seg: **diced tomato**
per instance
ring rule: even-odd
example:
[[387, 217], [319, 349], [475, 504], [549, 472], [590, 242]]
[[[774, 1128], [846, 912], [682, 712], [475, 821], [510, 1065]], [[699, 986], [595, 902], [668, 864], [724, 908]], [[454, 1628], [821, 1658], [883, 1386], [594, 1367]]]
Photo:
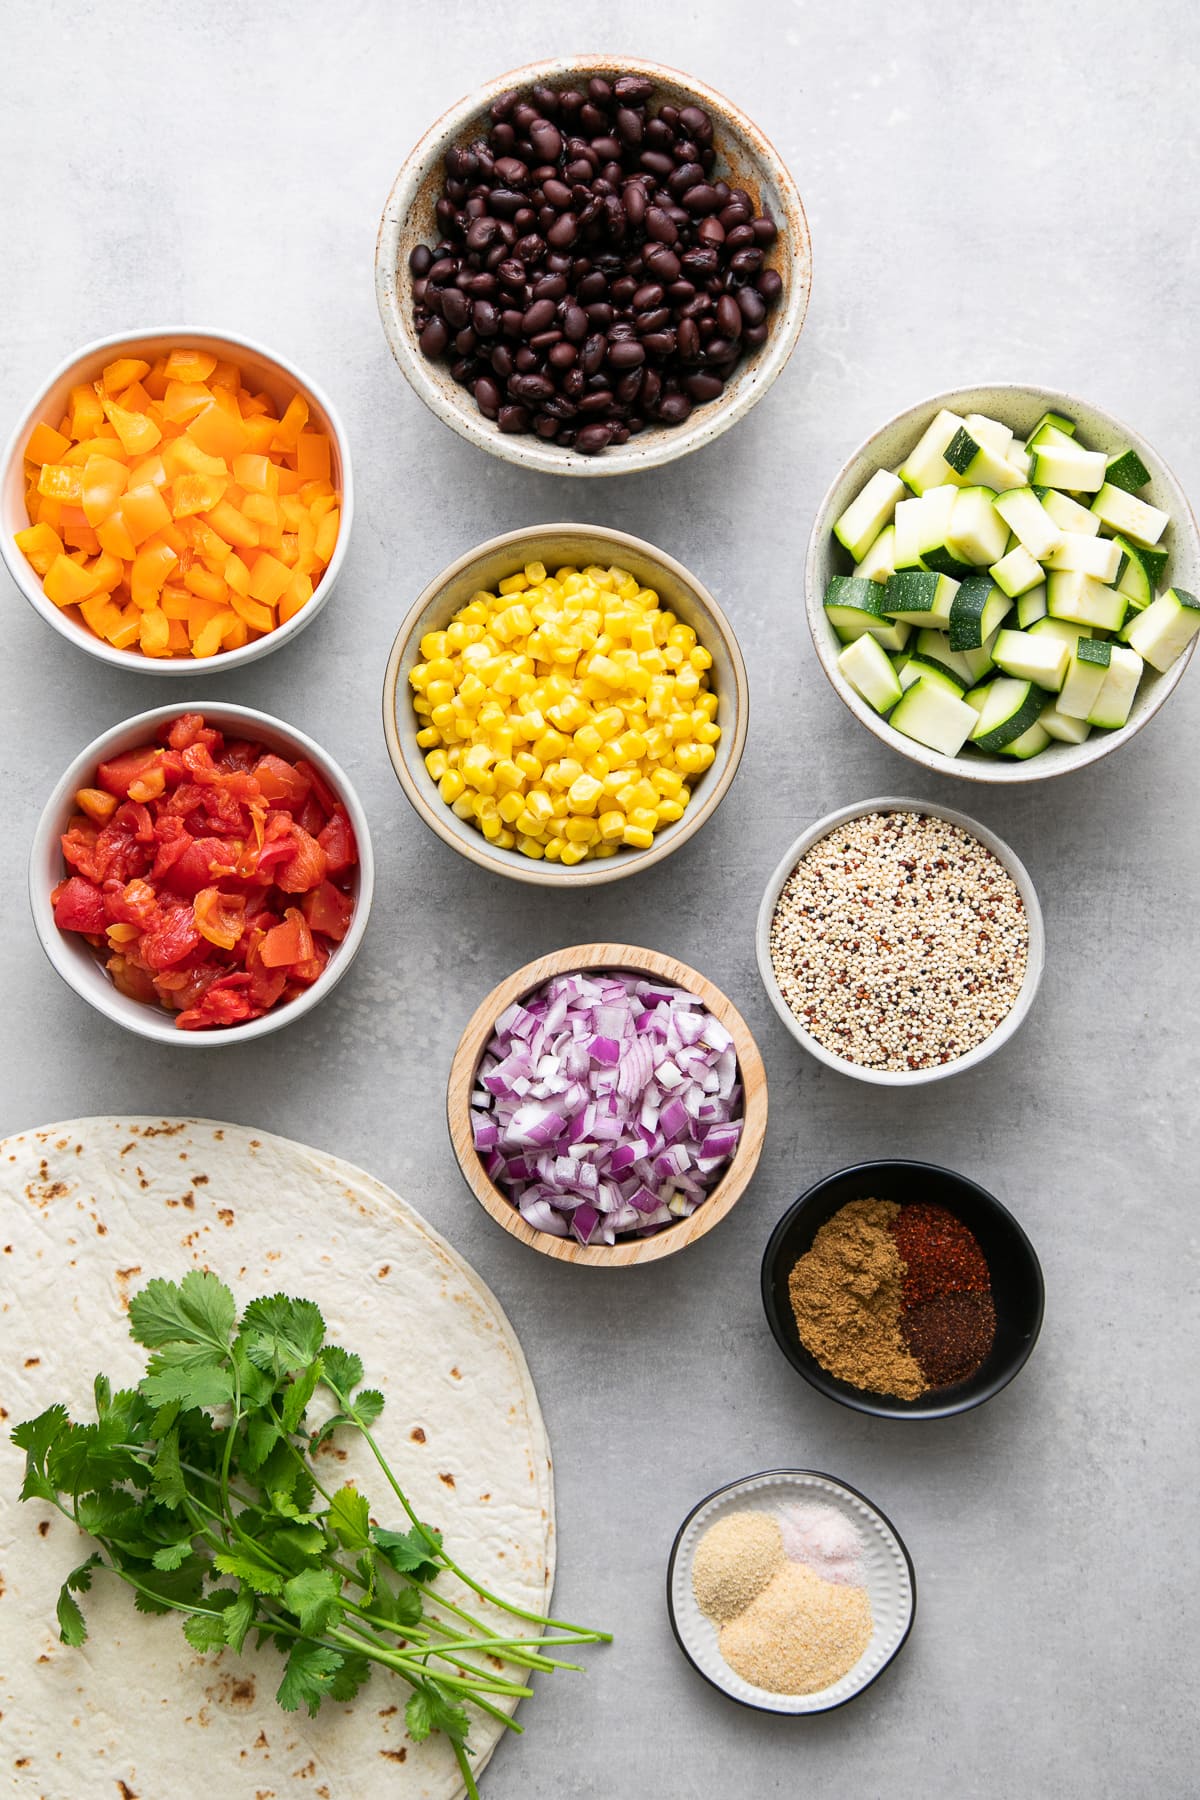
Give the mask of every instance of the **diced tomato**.
[[242, 936], [246, 906], [246, 897], [224, 893], [214, 885], [203, 889], [196, 895], [193, 905], [193, 917], [196, 928], [207, 941], [222, 949], [232, 949]]
[[311, 791], [311, 779], [276, 754], [268, 753], [255, 765], [254, 772], [261, 792], [272, 807], [284, 806], [298, 810]]
[[160, 757], [160, 751], [152, 744], [133, 749], [100, 765], [97, 771], [97, 785], [120, 799], [128, 798], [130, 786], [136, 779], [154, 766]]
[[343, 940], [349, 927], [353, 906], [352, 898], [327, 879], [304, 895], [301, 907], [312, 931], [337, 943]]
[[159, 998], [154, 980], [147, 972], [133, 963], [124, 954], [116, 953], [109, 957], [107, 967], [117, 990], [129, 998], [144, 1002], [156, 1002]]
[[223, 736], [218, 730], [205, 726], [202, 714], [188, 713], [182, 715], [172, 723], [166, 734], [165, 741], [173, 750], [182, 751], [195, 744], [202, 744], [215, 753], [223, 743]]
[[64, 880], [53, 891], [51, 897], [56, 925], [62, 930], [94, 935], [105, 932], [108, 921], [103, 893], [94, 883], [76, 874]]
[[275, 874], [276, 884], [287, 894], [303, 893], [319, 885], [326, 875], [327, 861], [325, 852], [317, 840], [301, 826], [293, 826], [293, 854], [279, 864]]
[[238, 1023], [253, 1016], [254, 1008], [249, 994], [250, 976], [244, 972], [224, 976], [207, 988], [197, 1005], [179, 1013], [176, 1022], [181, 1029], [201, 1029]]
[[255, 932], [246, 954], [246, 971], [250, 978], [249, 994], [255, 1007], [260, 1011], [266, 1011], [278, 1001], [286, 983], [287, 975], [284, 969], [268, 969], [262, 959], [263, 933]]
[[316, 945], [312, 957], [292, 965], [289, 974], [291, 980], [308, 986], [315, 982], [328, 962], [328, 951], [323, 945]]
[[357, 847], [349, 817], [344, 808], [338, 805], [319, 834], [318, 841], [326, 854], [328, 875], [340, 874], [357, 863]]
[[244, 739], [229, 739], [220, 755], [214, 753], [214, 761], [218, 769], [227, 773], [234, 771], [244, 773], [253, 771], [262, 754], [261, 746]]
[[314, 954], [314, 940], [307, 921], [298, 909], [291, 907], [286, 910], [284, 921], [266, 933], [261, 946], [261, 959], [265, 967], [270, 969], [285, 968], [310, 960]]
[[166, 884], [174, 893], [194, 898], [198, 893], [234, 870], [238, 858], [235, 846], [223, 838], [208, 836], [192, 839], [186, 834], [182, 849], [165, 871]]
[[112, 819], [99, 832], [95, 847], [95, 864], [102, 880], [115, 879], [124, 883], [148, 871], [153, 861], [153, 847], [155, 842], [151, 817], [145, 805], [126, 800], [118, 808]]
[[144, 879], [137, 878], [123, 885], [114, 879], [104, 884], [104, 899], [108, 922], [134, 925], [143, 930], [151, 927], [158, 917], [158, 903], [155, 888]]
[[338, 797], [328, 785], [315, 767], [307, 759], [299, 758], [294, 765], [295, 769], [310, 780], [314, 794], [326, 814], [331, 814], [338, 804]]
[[90, 880], [98, 882], [101, 878], [96, 858], [96, 846], [99, 833], [98, 828], [82, 814], [73, 817], [67, 831], [60, 840], [65, 861], [82, 875]]
[[141, 957], [149, 968], [158, 971], [179, 963], [201, 943], [201, 936], [195, 925], [191, 906], [179, 904], [164, 908], [154, 929], [142, 937], [139, 948]]

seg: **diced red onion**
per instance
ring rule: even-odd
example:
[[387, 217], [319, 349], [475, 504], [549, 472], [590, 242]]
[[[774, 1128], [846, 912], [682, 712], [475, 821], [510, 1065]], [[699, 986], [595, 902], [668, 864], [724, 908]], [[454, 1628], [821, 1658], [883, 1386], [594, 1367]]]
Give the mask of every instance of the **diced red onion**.
[[607, 973], [559, 977], [501, 1014], [480, 1065], [471, 1099], [473, 1136], [488, 1173], [535, 1229], [611, 1245], [623, 1234], [647, 1235], [696, 1210], [736, 1151], [741, 1131], [741, 1096], [733, 1038], [696, 995], [636, 976]]

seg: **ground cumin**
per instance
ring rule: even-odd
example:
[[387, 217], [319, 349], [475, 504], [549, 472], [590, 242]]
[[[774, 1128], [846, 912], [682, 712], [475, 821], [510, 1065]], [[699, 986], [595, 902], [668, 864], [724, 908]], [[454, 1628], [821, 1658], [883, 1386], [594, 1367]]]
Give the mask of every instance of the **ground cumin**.
[[817, 1231], [811, 1249], [797, 1261], [789, 1277], [789, 1294], [801, 1341], [827, 1372], [860, 1388], [904, 1399], [918, 1398], [929, 1386], [901, 1334], [904, 1265], [891, 1227], [901, 1208], [894, 1202], [865, 1199], [847, 1203]]

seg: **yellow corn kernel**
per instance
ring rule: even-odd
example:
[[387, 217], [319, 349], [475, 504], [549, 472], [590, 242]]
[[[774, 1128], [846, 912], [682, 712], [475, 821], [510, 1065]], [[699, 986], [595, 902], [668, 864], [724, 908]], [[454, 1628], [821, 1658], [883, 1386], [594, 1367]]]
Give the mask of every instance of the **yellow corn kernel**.
[[439, 793], [442, 800], [446, 803], [452, 805], [460, 799], [464, 792], [465, 784], [463, 777], [457, 770], [450, 769], [439, 780]]
[[481, 818], [479, 822], [484, 838], [493, 842], [498, 839], [504, 829], [503, 822], [498, 814], [492, 814]]
[[700, 684], [700, 676], [689, 664], [679, 669], [675, 682], [675, 693], [677, 697], [684, 699], [691, 699], [699, 692]]
[[652, 846], [654, 835], [652, 830], [626, 824], [622, 836], [622, 842], [630, 847], [638, 849], [648, 849]]
[[501, 580], [498, 584], [498, 592], [505, 596], [522, 592], [531, 585], [526, 575], [523, 571]]
[[526, 797], [526, 809], [540, 825], [549, 819], [553, 813], [553, 805], [549, 795], [543, 788], [533, 788]]
[[506, 824], [513, 824], [521, 817], [525, 810], [525, 804], [523, 796], [515, 791], [507, 791], [498, 802], [498, 814]]
[[523, 772], [516, 762], [508, 758], [500, 758], [495, 764], [493, 770], [499, 791], [504, 792], [520, 789], [525, 779]]
[[455, 689], [453, 683], [448, 680], [436, 680], [427, 682], [425, 690], [425, 697], [433, 707], [452, 702], [455, 697]]
[[527, 581], [531, 586], [539, 586], [547, 580], [547, 572], [543, 563], [536, 561], [525, 565], [524, 573]]
[[663, 825], [675, 822], [683, 816], [684, 807], [680, 802], [671, 800], [663, 800], [656, 810], [659, 824]]
[[712, 667], [713, 660], [711, 655], [704, 647], [697, 644], [690, 652], [688, 660], [692, 668], [700, 672], [706, 671]]
[[517, 841], [514, 833], [506, 828], [502, 828], [493, 840], [498, 848], [511, 849], [515, 847]]
[[653, 833], [658, 823], [658, 807], [637, 807], [630, 810], [627, 814], [627, 827], [633, 827]]
[[443, 630], [425, 634], [420, 641], [419, 647], [422, 658], [427, 662], [431, 661], [444, 655], [446, 640], [446, 634]]
[[573, 817], [566, 820], [563, 827], [563, 835], [570, 842], [588, 847], [599, 839], [599, 830], [595, 822], [589, 819]]
[[517, 753], [512, 760], [524, 778], [530, 781], [538, 781], [543, 775], [543, 765], [541, 760], [530, 752], [526, 751]]
[[710, 722], [694, 727], [694, 734], [697, 741], [704, 746], [710, 746], [719, 741], [721, 734], [720, 728], [714, 723]]
[[570, 740], [557, 731], [547, 730], [538, 737], [531, 746], [533, 754], [545, 765], [555, 761], [564, 756], [570, 747]]
[[593, 722], [579, 726], [574, 732], [574, 752], [585, 760], [599, 752], [604, 741]]
[[526, 835], [518, 837], [516, 847], [522, 854], [535, 860], [542, 858], [546, 852], [546, 848], [540, 841]]
[[[436, 781], [440, 781], [447, 771], [448, 761], [444, 749], [431, 749], [424, 759], [426, 767], [431, 777]], [[425, 733], [419, 733], [418, 741]]]
[[475, 796], [464, 791], [452, 804], [452, 809], [457, 817], [467, 821], [474, 818]]
[[651, 784], [664, 798], [677, 799], [683, 787], [682, 779], [676, 772], [663, 768], [656, 768], [650, 777]]
[[582, 765], [570, 757], [560, 760], [547, 769], [546, 778], [549, 785], [558, 790], [568, 790], [583, 774]]
[[602, 841], [620, 841], [625, 827], [625, 814], [616, 808], [601, 813], [598, 820], [599, 834]]
[[588, 846], [580, 844], [576, 844], [568, 841], [563, 844], [560, 855], [561, 862], [567, 866], [573, 866], [584, 860], [588, 854]]
[[571, 807], [577, 814], [588, 814], [594, 810], [604, 791], [600, 782], [590, 775], [581, 771], [568, 787], [567, 797]]
[[588, 758], [584, 765], [585, 772], [599, 782], [603, 782], [604, 778], [610, 773], [610, 759], [601, 753]]

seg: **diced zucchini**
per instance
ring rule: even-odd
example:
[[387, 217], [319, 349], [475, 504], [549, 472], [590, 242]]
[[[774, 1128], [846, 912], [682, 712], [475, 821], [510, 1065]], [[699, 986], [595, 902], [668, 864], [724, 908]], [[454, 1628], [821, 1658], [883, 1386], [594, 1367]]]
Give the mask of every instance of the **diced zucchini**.
[[1068, 644], [1048, 636], [1035, 637], [1020, 630], [1002, 629], [998, 635], [993, 653], [996, 664], [1007, 674], [1019, 679], [1032, 681], [1047, 691], [1056, 692], [1061, 690], [1071, 652]]
[[1014, 469], [1020, 477], [1023, 483], [1028, 483], [1031, 474], [1033, 458], [1030, 453], [1015, 437], [1006, 454], [1006, 459]]
[[986, 681], [968, 691], [964, 696], [966, 703], [972, 706], [978, 715], [982, 713], [992, 682]]
[[944, 452], [963, 424], [962, 417], [944, 408], [936, 415], [907, 459], [898, 470], [899, 476], [916, 495], [923, 495], [928, 488], [951, 481], [952, 472], [944, 457]]
[[1167, 551], [1144, 546], [1118, 534], [1114, 540], [1127, 559], [1115, 585], [1129, 600], [1132, 607], [1141, 610], [1153, 600], [1156, 589], [1163, 579], [1169, 557]]
[[913, 655], [925, 661], [944, 668], [955, 676], [962, 688], [970, 686], [978, 677], [973, 674], [964, 654], [951, 649], [948, 633], [930, 628], [923, 628], [918, 631], [914, 641]]
[[994, 503], [996, 511], [1016, 536], [1020, 544], [1030, 552], [1031, 556], [1041, 562], [1062, 543], [1063, 533], [1046, 512], [1037, 495], [1028, 487], [1020, 487], [998, 495]]
[[1131, 539], [1136, 543], [1150, 547], [1157, 544], [1169, 521], [1169, 514], [1106, 481], [1096, 494], [1091, 510], [1114, 533]]
[[952, 650], [968, 652], [977, 649], [991, 637], [1011, 609], [1012, 601], [987, 575], [968, 576], [958, 585], [949, 613], [949, 637]]
[[1065, 716], [1087, 720], [1107, 678], [1114, 647], [1107, 640], [1081, 639], [1071, 653], [1065, 678], [1057, 703], [1057, 710]]
[[947, 756], [957, 755], [977, 724], [978, 717], [974, 709], [944, 686], [922, 678], [909, 688], [890, 715], [889, 723], [910, 738]]
[[1114, 644], [1111, 648], [1111, 659], [1105, 680], [1099, 694], [1087, 716], [1089, 724], [1108, 729], [1119, 729], [1126, 723], [1141, 677], [1144, 665], [1141, 656], [1134, 650]]
[[884, 584], [895, 571], [895, 526], [890, 524], [878, 536], [855, 567], [853, 573], [855, 577], [869, 579], [878, 584]]
[[907, 491], [903, 482], [895, 475], [883, 468], [875, 472], [860, 493], [834, 525], [834, 534], [856, 563], [860, 561], [882, 530], [891, 522], [897, 503]]
[[1019, 544], [990, 566], [989, 574], [993, 582], [1011, 599], [1017, 598], [1044, 583], [1044, 573], [1040, 563], [1027, 548]]
[[986, 567], [1002, 556], [1007, 542], [1008, 528], [993, 508], [995, 490], [985, 487], [966, 487], [957, 490], [945, 543], [946, 550], [963, 567]]
[[1046, 411], [1041, 415], [1025, 441], [1027, 449], [1035, 448], [1035, 441], [1046, 431], [1057, 433], [1060, 437], [1074, 438], [1077, 428], [1076, 422], [1068, 416], [1052, 411]]
[[1149, 471], [1136, 451], [1130, 447], [1110, 456], [1107, 461], [1106, 482], [1133, 494], [1151, 480]]
[[836, 576], [830, 579], [824, 602], [825, 615], [842, 643], [851, 642], [865, 632], [875, 637], [886, 650], [903, 650], [910, 628], [888, 618], [883, 610], [886, 590], [879, 584], [863, 578]]
[[1088, 574], [1108, 585], [1115, 584], [1122, 570], [1122, 552], [1118, 543], [1113, 539], [1081, 533], [1067, 532], [1058, 547], [1044, 558], [1046, 570], [1076, 571]]
[[1184, 589], [1171, 588], [1140, 613], [1130, 626], [1127, 635], [1128, 644], [1160, 673], [1170, 668], [1200, 629], [1200, 599]]
[[844, 648], [837, 659], [838, 667], [853, 689], [878, 712], [885, 713], [901, 698], [901, 686], [888, 655], [874, 638], [865, 632]]
[[1036, 621], [1028, 627], [1029, 635], [1054, 638], [1073, 647], [1081, 638], [1093, 636], [1093, 628], [1089, 625], [1047, 617]]
[[1096, 535], [1100, 532], [1100, 521], [1091, 511], [1069, 496], [1054, 489], [1046, 489], [1040, 497], [1045, 511], [1065, 533]]
[[945, 573], [963, 572], [963, 566], [949, 554], [945, 543], [958, 491], [953, 485], [944, 484], [930, 489], [919, 498], [900, 501], [895, 512], [895, 557], [897, 570], [935, 567]]
[[952, 472], [950, 479], [957, 475], [962, 485], [985, 485], [998, 492], [1020, 486], [1020, 477], [1005, 457], [974, 436], [964, 423], [944, 451], [944, 459]]
[[1048, 615], [1110, 631], [1118, 631], [1124, 619], [1127, 603], [1126, 597], [1088, 575], [1073, 571], [1052, 571], [1047, 578]]
[[1076, 719], [1062, 713], [1055, 702], [1051, 700], [1043, 710], [1039, 718], [1040, 725], [1052, 738], [1062, 742], [1078, 745], [1084, 742], [1090, 734], [1091, 726], [1084, 720]]
[[995, 455], [1007, 459], [1014, 435], [1010, 427], [979, 413], [970, 413], [964, 417], [964, 427], [979, 443], [992, 451]]
[[883, 611], [891, 618], [901, 622], [942, 628], [950, 623], [952, 605], [959, 590], [959, 583], [947, 575], [932, 571], [904, 569], [892, 576], [884, 591]]
[[968, 668], [969, 678], [973, 683], [978, 683], [995, 670], [995, 665], [992, 653], [998, 633], [999, 626], [986, 637], [981, 645], [960, 650], [956, 653]]
[[1018, 597], [1016, 602], [1017, 624], [1022, 629], [1028, 629], [1040, 621], [1044, 621], [1047, 615], [1047, 601], [1045, 581], [1029, 589]]
[[1038, 718], [1045, 704], [1045, 692], [1031, 681], [1000, 677], [989, 684], [970, 739], [979, 750], [998, 751], [1021, 737]]
[[1039, 485], [1065, 489], [1075, 492], [1095, 492], [1104, 488], [1106, 461], [1103, 451], [1087, 451], [1074, 442], [1065, 444], [1052, 443], [1038, 448], [1034, 454], [1033, 481]]
[[965, 692], [964, 686], [949, 667], [934, 663], [914, 654], [905, 660], [897, 672], [901, 690], [906, 691], [919, 680], [927, 680], [959, 697]]
[[1025, 760], [1045, 750], [1052, 741], [1052, 736], [1038, 717], [1020, 737], [1001, 747], [1000, 754], [1018, 759]]

